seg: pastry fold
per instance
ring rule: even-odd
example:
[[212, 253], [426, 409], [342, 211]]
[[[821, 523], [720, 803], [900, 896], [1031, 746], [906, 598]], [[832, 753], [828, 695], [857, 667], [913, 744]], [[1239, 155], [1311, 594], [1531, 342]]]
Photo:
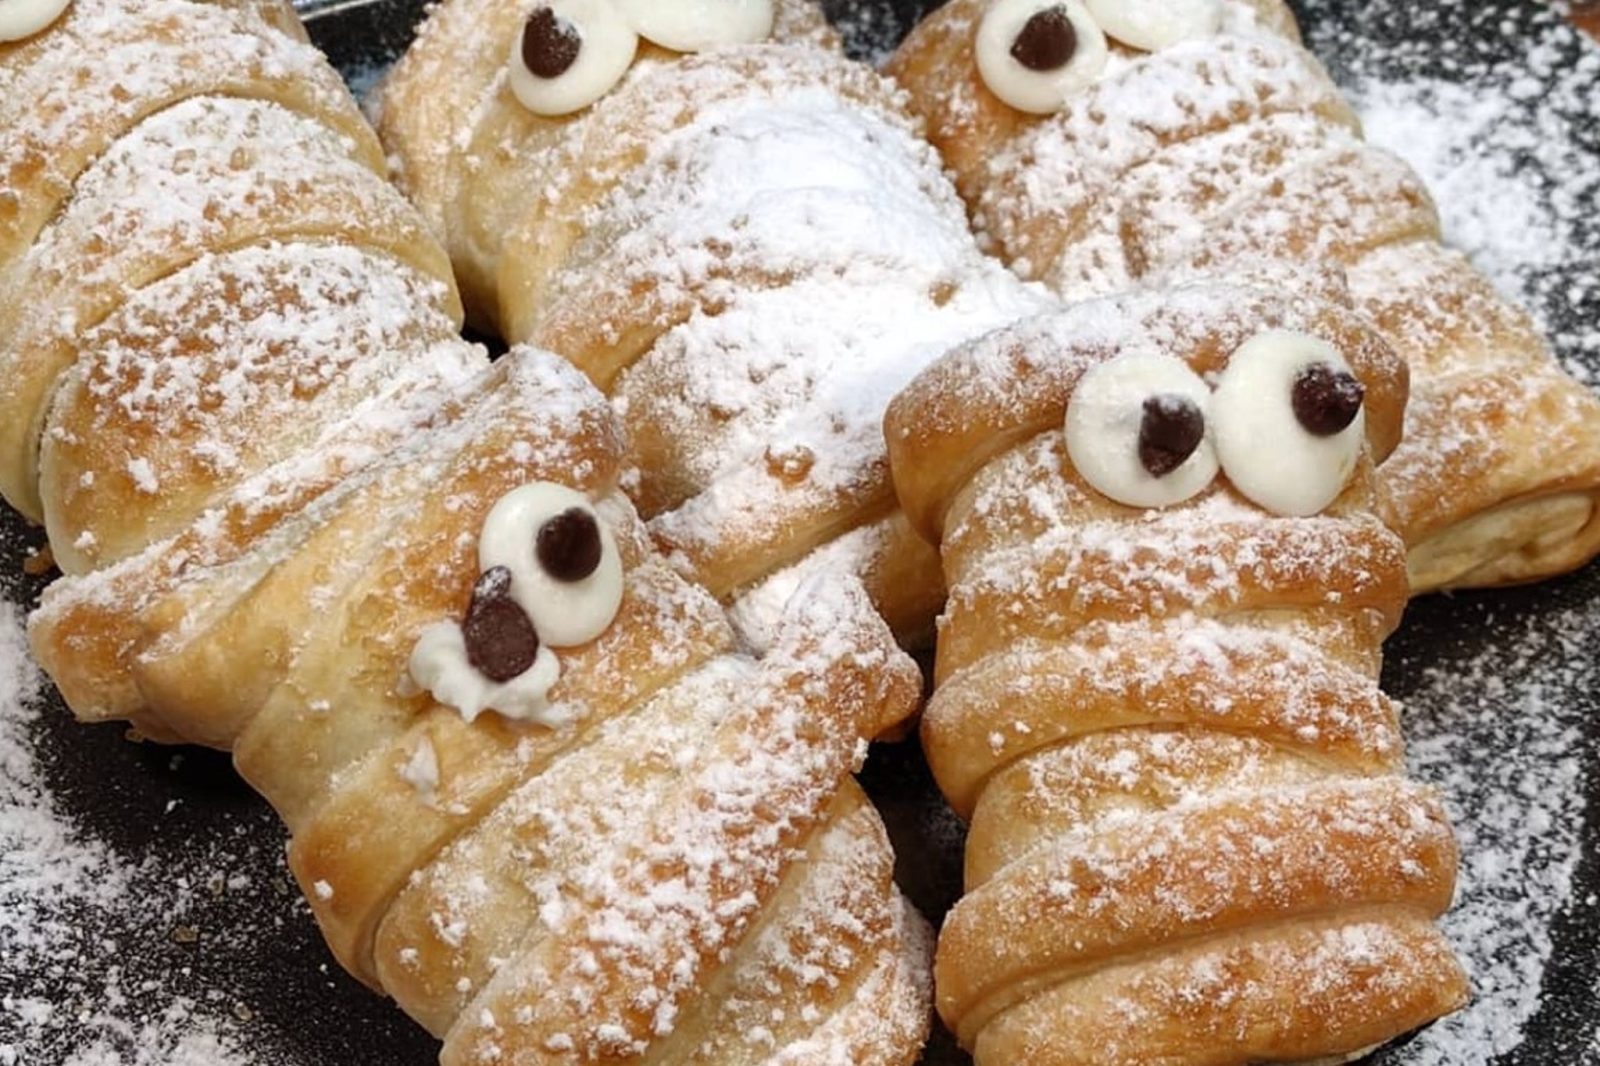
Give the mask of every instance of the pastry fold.
[[519, 103], [506, 70], [530, 11], [517, 0], [451, 0], [438, 6], [380, 94], [379, 128], [402, 183], [446, 242], [474, 318], [513, 342], [531, 342], [570, 359], [611, 398], [629, 441], [627, 488], [667, 556], [731, 607], [740, 632], [758, 646], [768, 643], [778, 608], [809, 574], [833, 570], [859, 575], [891, 627], [908, 643], [924, 640], [942, 597], [936, 557], [897, 514], [881, 440], [882, 409], [898, 387], [953, 344], [1045, 306], [1048, 300], [978, 253], [956, 194], [889, 83], [840, 55], [817, 7], [801, 0], [780, 0], [771, 41], [679, 54], [642, 40], [630, 70], [606, 95], [575, 114], [542, 118]]
[[[290, 5], [264, 0], [76, 0], [58, 22], [0, 55], [0, 489], [20, 511], [43, 522], [63, 572], [29, 622], [33, 650], [81, 719], [130, 719], [146, 737], [222, 747], [287, 823], [290, 865], [336, 957], [357, 977], [390, 996], [444, 1042], [441, 1062], [911, 1063], [930, 1024], [929, 930], [892, 885], [892, 856], [881, 822], [852, 779], [871, 737], [897, 726], [917, 705], [921, 679], [854, 578], [816, 579], [777, 614], [768, 653], [758, 658], [739, 645], [718, 602], [667, 564], [622, 490], [623, 439], [605, 397], [564, 359], [521, 345], [497, 361], [459, 337], [461, 308], [447, 258], [420, 217], [382, 177], [383, 155], [335, 73], [304, 41]], [[593, 638], [562, 646], [540, 719], [458, 709], [417, 679], [416, 650], [440, 625], [470, 626], [486, 573], [479, 546], [497, 504], [529, 485], [575, 494], [621, 572], [620, 606]]]
[[[890, 406], [885, 428], [902, 503], [917, 528], [940, 546], [951, 596], [940, 626], [935, 688], [922, 723], [923, 744], [939, 786], [967, 820], [966, 892], [943, 926], [935, 969], [938, 1010], [980, 1065], [1114, 1066], [1329, 1061], [1381, 1044], [1462, 1005], [1467, 981], [1434, 920], [1451, 904], [1458, 851], [1438, 795], [1405, 779], [1397, 708], [1378, 688], [1381, 643], [1397, 624], [1407, 597], [1404, 546], [1378, 515], [1374, 465], [1397, 444], [1406, 394], [1404, 364], [1361, 315], [1317, 293], [1197, 282], [1084, 302], [965, 345], [920, 375]], [[1087, 373], [1160, 352], [1213, 382], [1230, 370], [1237, 350], [1266, 331], [1292, 331], [1332, 345], [1365, 389], [1365, 428], [1355, 469], [1334, 502], [1314, 515], [1284, 516], [1251, 502], [1224, 471], [1189, 499], [1155, 511], [1116, 502], [1077, 469], [1062, 425]]]
[[[1406, 540], [1414, 591], [1524, 583], [1575, 570], [1600, 551], [1600, 399], [1563, 370], [1530, 317], [1507, 300], [1459, 253], [1443, 245], [1437, 212], [1422, 182], [1401, 159], [1363, 143], [1359, 122], [1319, 63], [1300, 45], [1293, 17], [1281, 0], [1217, 0], [1217, 29], [1150, 52], [1112, 41], [1112, 58], [1098, 78], [1048, 115], [1025, 114], [994, 96], [978, 70], [975, 39], [991, 0], [951, 0], [914, 31], [889, 64], [952, 170], [978, 229], [1006, 261], [1070, 299], [1106, 294], [1138, 282], [1231, 271], [1262, 260], [1335, 263], [1347, 270], [1355, 300], [1412, 368], [1412, 396], [1404, 442], [1380, 472], [1381, 512]], [[1136, 0], [1144, 18], [1158, 14], [1154, 0]]]

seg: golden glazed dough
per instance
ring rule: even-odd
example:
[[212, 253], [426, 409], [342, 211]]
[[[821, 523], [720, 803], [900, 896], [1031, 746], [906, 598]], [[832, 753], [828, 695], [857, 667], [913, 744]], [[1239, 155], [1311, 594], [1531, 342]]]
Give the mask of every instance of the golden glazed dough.
[[[905, 512], [941, 549], [951, 596], [938, 638], [937, 684], [922, 725], [927, 759], [953, 807], [969, 821], [965, 895], [944, 923], [936, 965], [937, 1006], [979, 1065], [1122, 1066], [1255, 1063], [1336, 1058], [1393, 1038], [1463, 1004], [1467, 982], [1434, 920], [1451, 903], [1457, 849], [1437, 795], [1404, 779], [1398, 710], [1377, 688], [1381, 643], [1397, 623], [1407, 595], [1403, 545], [1375, 514], [1374, 463], [1396, 446], [1405, 398], [1405, 367], [1365, 320], [1314, 284], [1301, 291], [1211, 282], [1088, 301], [963, 346], [920, 376], [891, 406], [885, 426]], [[1249, 502], [1223, 474], [1197, 496], [1160, 511], [1125, 506], [1094, 490], [1074, 466], [1063, 439], [1062, 420], [1086, 373], [1128, 353], [1162, 353], [1214, 381], [1242, 344], [1268, 330], [1290, 330], [1331, 343], [1365, 387], [1366, 439], [1360, 463], [1339, 498], [1318, 515], [1282, 518]]]
[[1070, 298], [1109, 293], [1136, 281], [1230, 272], [1255, 261], [1327, 262], [1345, 267], [1359, 308], [1374, 319], [1412, 369], [1412, 399], [1404, 442], [1380, 473], [1383, 514], [1405, 537], [1414, 591], [1532, 581], [1580, 567], [1600, 550], [1600, 400], [1561, 369], [1527, 315], [1504, 300], [1461, 254], [1441, 245], [1438, 219], [1427, 191], [1403, 161], [1363, 143], [1356, 118], [1316, 60], [1300, 46], [1292, 15], [1279, 0], [1218, 0], [1224, 13], [1219, 31], [1150, 53], [1122, 46], [1097, 83], [1069, 97], [1055, 115], [1030, 116], [1005, 105], [984, 84], [974, 57], [975, 34], [991, 0], [951, 0], [915, 30], [889, 64], [951, 167], [976, 224], [1003, 259]]
[[[380, 177], [381, 153], [335, 73], [303, 41], [288, 3], [80, 0], [46, 33], [0, 52], [0, 395], [0, 488], [21, 511], [43, 520], [63, 572], [30, 622], [34, 651], [80, 718], [131, 720], [144, 735], [232, 749], [238, 769], [279, 811], [291, 831], [290, 865], [339, 961], [441, 1037], [445, 1064], [591, 1061], [909, 1064], [930, 1022], [929, 930], [895, 890], [884, 827], [851, 778], [871, 738], [907, 718], [921, 681], [853, 578], [817, 582], [774, 623], [767, 655], [742, 652], [718, 603], [665, 564], [619, 486], [625, 451], [607, 400], [566, 361], [520, 346], [495, 363], [459, 337], [460, 307], [446, 257], [414, 210]], [[570, 726], [552, 730], [486, 714], [471, 722], [418, 687], [408, 667], [422, 631], [466, 616], [480, 575], [479, 534], [495, 502], [532, 481], [581, 492], [614, 542], [624, 576], [620, 609], [594, 640], [557, 650], [561, 674], [547, 695]]]

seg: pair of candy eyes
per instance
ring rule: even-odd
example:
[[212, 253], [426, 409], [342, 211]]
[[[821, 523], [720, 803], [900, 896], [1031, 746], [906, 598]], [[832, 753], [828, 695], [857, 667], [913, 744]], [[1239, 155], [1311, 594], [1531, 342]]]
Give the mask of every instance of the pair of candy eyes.
[[[589, 641], [609, 626], [616, 609], [609, 580], [593, 580], [603, 567], [616, 568], [615, 547], [602, 533], [599, 519], [587, 504], [569, 505], [537, 523], [531, 555], [541, 589], [532, 597], [517, 597], [514, 568], [500, 561], [488, 567], [477, 581], [461, 628], [468, 662], [487, 679], [496, 683], [507, 683], [534, 667], [542, 641], [553, 646], [574, 646]], [[565, 595], [548, 596], [553, 589]]]
[[1213, 390], [1184, 363], [1167, 356], [1131, 354], [1097, 366], [1081, 377], [1068, 408], [1065, 427], [1068, 451], [1077, 472], [1098, 492], [1117, 502], [1136, 507], [1170, 507], [1200, 494], [1224, 471], [1240, 493], [1268, 511], [1288, 516], [1317, 514], [1340, 496], [1361, 455], [1364, 438], [1364, 389], [1334, 348], [1315, 337], [1270, 330], [1238, 348]]
[[775, 18], [773, 0], [545, 0], [531, 12], [512, 50], [509, 81], [514, 95], [532, 113], [552, 117], [573, 113], [595, 102], [621, 80], [633, 62], [641, 37], [672, 51], [693, 52], [722, 45], [752, 43], [769, 37]]
[[1108, 64], [1111, 40], [1141, 51], [1154, 52], [1188, 39], [1216, 34], [1223, 22], [1223, 0], [1001, 0], [988, 10], [976, 33], [975, 54], [979, 71], [991, 91], [1010, 106], [1029, 113], [1046, 114], [1060, 110], [1071, 94], [1092, 84]]

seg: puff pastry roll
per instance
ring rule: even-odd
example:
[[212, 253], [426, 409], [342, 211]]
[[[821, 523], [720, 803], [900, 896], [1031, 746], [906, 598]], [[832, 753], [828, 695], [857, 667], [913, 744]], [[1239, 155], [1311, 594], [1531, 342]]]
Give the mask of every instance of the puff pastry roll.
[[980, 1065], [1125, 1066], [1343, 1061], [1459, 1007], [1468, 995], [1464, 975], [1434, 921], [1451, 902], [1458, 852], [1438, 796], [1404, 778], [1397, 708], [1377, 688], [1381, 645], [1407, 602], [1404, 546], [1375, 513], [1373, 467], [1400, 439], [1406, 368], [1360, 315], [1322, 297], [1208, 282], [1087, 302], [966, 345], [921, 375], [891, 406], [886, 423], [894, 472], [909, 519], [940, 545], [951, 597], [940, 627], [936, 687], [922, 725], [925, 750], [941, 789], [969, 824], [965, 893], [942, 929], [935, 970], [938, 1010]]
[[1383, 512], [1406, 539], [1415, 591], [1533, 581], [1580, 567], [1600, 550], [1600, 400], [1562, 370], [1528, 316], [1508, 302], [1462, 255], [1440, 243], [1440, 219], [1424, 185], [1403, 161], [1363, 142], [1358, 120], [1316, 60], [1300, 45], [1292, 14], [1279, 0], [953, 0], [916, 29], [890, 64], [950, 165], [976, 224], [1007, 262], [1072, 298], [1114, 291], [1136, 280], [1228, 271], [1252, 260], [1330, 261], [1346, 267], [1358, 303], [1412, 367], [1413, 386], [1404, 442], [1380, 472]]

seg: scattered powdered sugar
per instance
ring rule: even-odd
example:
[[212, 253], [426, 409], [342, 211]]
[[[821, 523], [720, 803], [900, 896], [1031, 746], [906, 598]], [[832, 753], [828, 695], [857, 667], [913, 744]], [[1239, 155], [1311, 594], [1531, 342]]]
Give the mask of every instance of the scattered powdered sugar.
[[[1593, 251], [1600, 227], [1592, 205], [1600, 198], [1600, 91], [1600, 48], [1562, 21], [1558, 7], [1501, 1], [1413, 15], [1392, 2], [1369, 5], [1361, 25], [1350, 24], [1353, 17], [1318, 1], [1311, 45], [1333, 68], [1360, 113], [1369, 141], [1399, 154], [1420, 172], [1438, 204], [1447, 241], [1465, 252], [1505, 295], [1529, 307], [1554, 340], [1568, 370], [1594, 384], [1600, 364], [1600, 286], [1593, 269]], [[1431, 20], [1430, 32], [1414, 32]]]
[[[0, 988], [0, 1065], [61, 1062], [69, 1066], [231, 1066], [250, 1062], [239, 1027], [216, 1016], [229, 1013], [226, 986], [189, 977], [184, 961], [191, 912], [203, 904], [207, 881], [251, 907], [270, 878], [282, 878], [275, 831], [254, 823], [242, 856], [207, 836], [194, 856], [156, 872], [88, 832], [65, 812], [78, 802], [56, 790], [41, 724], [40, 679], [26, 657], [16, 608], [0, 604]], [[1457, 660], [1402, 647], [1395, 657], [1399, 673], [1418, 675], [1394, 687], [1408, 699], [1407, 729], [1415, 772], [1443, 787], [1464, 849], [1460, 902], [1445, 923], [1472, 971], [1477, 999], [1467, 1010], [1434, 1026], [1388, 1062], [1481, 1063], [1536, 1030], [1543, 978], [1562, 950], [1561, 913], [1571, 904], [1593, 743], [1583, 730], [1598, 708], [1580, 694], [1600, 691], [1591, 651], [1600, 635], [1600, 611], [1539, 612], [1507, 620], [1496, 615], [1489, 599], [1423, 605], [1409, 627], [1445, 633], [1458, 616], [1477, 619]], [[1372, 137], [1416, 164], [1437, 193], [1448, 233], [1506, 291], [1531, 302], [1554, 331], [1568, 368], [1594, 381], [1584, 364], [1600, 365], [1600, 320], [1593, 312], [1600, 290], [1584, 260], [1595, 245], [1586, 217], [1600, 172], [1576, 144], [1584, 137], [1572, 117], [1600, 109], [1594, 55], [1564, 66], [1572, 34], [1546, 25], [1518, 58], [1432, 74], [1363, 71], [1353, 84]], [[846, 18], [846, 38], [860, 54], [881, 55], [903, 21], [864, 4]], [[956, 831], [941, 806], [922, 849], [944, 859], [957, 849]], [[285, 898], [261, 894], [266, 920], [305, 922]], [[249, 923], [228, 931], [240, 958], [252, 952]], [[314, 1061], [267, 1048], [263, 1062]], [[1576, 922], [1594, 921], [1592, 905], [1581, 905]], [[1331, 37], [1317, 45], [1325, 57], [1334, 49]]]
[[[1484, 596], [1457, 612], [1475, 616], [1477, 634], [1496, 633], [1495, 641], [1471, 640], [1476, 652], [1460, 656], [1407, 649], [1394, 665], [1402, 675], [1417, 674], [1417, 687], [1408, 693], [1405, 717], [1412, 771], [1442, 789], [1463, 851], [1457, 901], [1443, 922], [1471, 975], [1475, 999], [1467, 1008], [1427, 1029], [1407, 1049], [1402, 1061], [1427, 1066], [1479, 1062], [1519, 1046], [1544, 997], [1547, 966], [1561, 945], [1564, 910], [1579, 908], [1567, 921], [1593, 922], [1592, 906], [1573, 899], [1574, 874], [1580, 860], [1587, 790], [1597, 749], [1592, 727], [1600, 676], [1591, 652], [1600, 636], [1600, 609], [1589, 607], [1500, 618], [1492, 600]], [[1438, 603], [1422, 608], [1431, 619], [1442, 615]]]
[[1368, 141], [1403, 156], [1424, 178], [1443, 216], [1446, 240], [1471, 256], [1509, 298], [1521, 296], [1526, 272], [1558, 264], [1569, 251], [1571, 232], [1543, 195], [1537, 175], [1517, 167], [1517, 154], [1538, 148], [1540, 134], [1535, 130], [1507, 121], [1507, 97], [1498, 93], [1486, 93], [1478, 86], [1428, 77], [1409, 82], [1372, 81], [1356, 85], [1353, 99], [1362, 116]]
[[839, 31], [845, 51], [853, 57], [875, 66], [881, 65], [916, 22], [915, 11], [903, 4], [891, 6], [879, 3], [863, 3], [858, 0], [822, 0], [822, 6], [835, 28]]
[[[39, 735], [40, 715], [46, 711], [43, 677], [29, 658], [18, 606], [0, 601], [0, 989], [0, 1066], [247, 1066], [256, 1059], [243, 1052], [234, 1023], [218, 1019], [178, 990], [183, 979], [166, 980], [168, 967], [183, 973], [175, 959], [192, 927], [198, 870], [180, 875], [126, 862], [113, 848], [83, 831], [63, 810]], [[165, 950], [149, 950], [146, 945], [164, 941]], [[223, 892], [230, 882], [218, 874]]]
[[176, 1000], [154, 1020], [135, 1023], [116, 1016], [97, 1014], [88, 1018], [86, 1027], [93, 1035], [71, 1052], [62, 1066], [236, 1066], [243, 1066], [256, 1060], [238, 1050], [235, 1039], [219, 1030], [217, 1023], [195, 1013], [193, 1004], [186, 1000]]
[[[76, 909], [111, 906], [124, 890], [129, 876], [108, 854], [80, 841], [70, 822], [64, 819], [46, 788], [44, 770], [35, 759], [29, 728], [41, 707], [43, 685], [41, 674], [28, 656], [18, 608], [9, 603], [0, 603], [0, 926], [0, 975], [20, 983], [0, 1004], [23, 1035], [49, 1027], [55, 1006], [25, 994], [29, 970], [47, 964], [74, 934]], [[0, 1045], [0, 1062], [17, 1063], [22, 1050], [7, 1037]]]

